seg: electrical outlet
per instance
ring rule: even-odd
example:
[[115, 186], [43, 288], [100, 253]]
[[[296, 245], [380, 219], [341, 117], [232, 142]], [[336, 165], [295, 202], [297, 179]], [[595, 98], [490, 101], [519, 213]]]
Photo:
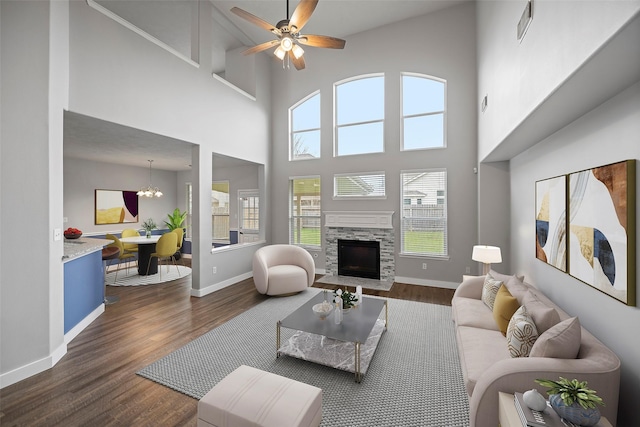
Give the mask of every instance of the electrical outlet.
[[215, 274], [217, 273], [217, 267], [213, 267], [212, 269], [212, 273]]
[[425, 270], [427, 269], [427, 263], [422, 263], [422, 269]]
[[63, 223], [67, 223], [68, 221], [68, 217], [63, 217]]
[[54, 241], [60, 241], [62, 237], [62, 233], [61, 229], [57, 228], [55, 229], [54, 230]]
[[470, 274], [470, 267], [466, 267], [465, 269], [465, 273], [468, 274]]

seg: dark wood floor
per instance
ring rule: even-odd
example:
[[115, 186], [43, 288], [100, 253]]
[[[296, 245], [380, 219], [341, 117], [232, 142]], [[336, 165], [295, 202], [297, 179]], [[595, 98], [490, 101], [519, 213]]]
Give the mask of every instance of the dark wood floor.
[[[0, 423], [3, 427], [18, 426], [196, 426], [197, 400], [138, 376], [135, 372], [268, 298], [256, 292], [252, 278], [201, 298], [190, 297], [190, 279], [181, 279], [166, 284], [138, 287], [108, 287], [107, 294], [120, 296], [120, 302], [107, 306], [105, 312], [68, 345], [68, 352], [56, 366], [44, 372], [0, 390]], [[395, 284], [389, 292], [363, 290], [367, 293], [385, 297], [450, 305], [453, 290], [401, 284]], [[332, 289], [336, 286], [317, 284], [314, 286]]]

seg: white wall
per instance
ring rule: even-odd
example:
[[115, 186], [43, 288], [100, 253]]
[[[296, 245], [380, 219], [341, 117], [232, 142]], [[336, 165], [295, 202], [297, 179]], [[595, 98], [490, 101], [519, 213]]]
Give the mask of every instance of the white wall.
[[[640, 325], [640, 308], [627, 306], [560, 271], [536, 259], [534, 251], [535, 235], [534, 219], [535, 205], [535, 181], [628, 159], [640, 159], [640, 145], [637, 140], [640, 133], [640, 82], [512, 160], [511, 165], [511, 239], [513, 262], [518, 272], [524, 274], [527, 280], [535, 285], [570, 314], [579, 316], [581, 323], [620, 357], [622, 364], [619, 415], [618, 419], [619, 425], [637, 425], [637, 397], [640, 393], [640, 341], [634, 337], [634, 326]], [[640, 173], [636, 185], [636, 205], [640, 199]], [[640, 241], [640, 227], [636, 227], [636, 242]], [[636, 215], [636, 224], [640, 224], [640, 208]], [[640, 251], [636, 251], [636, 266], [640, 260]], [[640, 307], [640, 292], [635, 304]]]
[[488, 95], [489, 106], [479, 119], [479, 159], [483, 160], [519, 125], [533, 113], [563, 83], [612, 36], [640, 10], [640, 1], [533, 1], [533, 19], [522, 42], [517, 41], [516, 26], [525, 7], [526, 0], [513, 1], [478, 1], [478, 92], [475, 102], [478, 107], [483, 96]]
[[171, 213], [175, 208], [183, 205], [182, 200], [178, 200], [176, 183], [177, 177], [176, 172], [153, 169], [152, 184], [163, 192], [163, 197], [159, 198], [139, 197], [139, 221], [136, 223], [96, 225], [94, 220], [95, 200], [94, 191], [100, 189], [138, 191], [142, 186], [146, 187], [149, 182], [149, 169], [129, 166], [81, 160], [64, 157], [64, 216], [69, 220], [63, 227], [75, 227], [87, 234], [94, 234], [119, 233], [122, 229], [129, 228], [140, 229], [142, 222], [149, 218], [153, 219], [160, 229], [165, 228], [164, 222], [167, 218], [167, 214]]
[[[396, 256], [396, 275], [420, 284], [444, 282], [459, 283], [466, 268], [476, 265], [471, 260], [471, 247], [476, 243], [477, 181], [472, 169], [476, 166], [476, 106], [473, 101], [476, 93], [475, 74], [475, 7], [472, 2], [348, 37], [345, 50], [305, 48], [306, 70], [283, 70], [281, 62], [275, 61], [272, 67], [273, 97], [273, 124], [274, 128], [272, 197], [273, 239], [275, 243], [288, 242], [288, 181], [291, 176], [321, 175], [322, 211], [366, 210], [379, 211], [394, 211], [393, 224], [396, 231], [396, 253], [400, 252], [399, 214], [400, 206], [400, 170], [448, 167], [449, 260], [440, 260]], [[356, 75], [385, 72], [385, 153], [333, 158], [333, 83]], [[442, 150], [400, 151], [400, 74], [404, 71], [420, 73], [447, 79], [448, 147]], [[288, 157], [288, 108], [317, 89], [321, 92], [322, 159], [289, 162]], [[377, 171], [386, 170], [387, 200], [351, 201], [333, 201], [333, 177], [334, 173]], [[323, 250], [316, 259], [317, 268], [324, 268], [325, 255]], [[429, 265], [426, 271], [421, 268], [424, 261]]]

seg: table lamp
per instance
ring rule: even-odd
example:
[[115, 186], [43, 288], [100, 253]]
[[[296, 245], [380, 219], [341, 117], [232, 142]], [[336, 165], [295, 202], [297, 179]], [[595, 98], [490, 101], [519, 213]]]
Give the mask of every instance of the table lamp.
[[502, 263], [501, 251], [499, 247], [482, 245], [474, 245], [472, 255], [472, 260], [484, 263], [483, 272], [483, 276], [489, 273], [491, 267], [491, 263]]

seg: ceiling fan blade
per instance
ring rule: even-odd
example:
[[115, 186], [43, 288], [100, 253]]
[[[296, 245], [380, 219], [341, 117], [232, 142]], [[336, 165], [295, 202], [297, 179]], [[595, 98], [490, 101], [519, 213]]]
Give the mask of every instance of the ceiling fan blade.
[[304, 35], [297, 39], [299, 43], [310, 46], [324, 48], [343, 49], [347, 41], [341, 39], [328, 36], [316, 35]]
[[311, 16], [317, 5], [318, 0], [301, 0], [291, 16], [289, 24], [290, 27], [296, 27], [295, 33], [299, 32], [307, 22]]
[[297, 70], [301, 70], [305, 68], [305, 61], [303, 56], [300, 56], [300, 57], [296, 59], [296, 58], [292, 51], [288, 51], [289, 58], [294, 65]]
[[230, 11], [238, 16], [270, 32], [279, 36], [282, 34], [280, 30], [274, 26], [260, 18], [256, 16], [237, 7], [233, 7]]
[[267, 42], [254, 46], [243, 51], [243, 55], [248, 55], [263, 51], [279, 44], [281, 42], [278, 40], [274, 40]]

